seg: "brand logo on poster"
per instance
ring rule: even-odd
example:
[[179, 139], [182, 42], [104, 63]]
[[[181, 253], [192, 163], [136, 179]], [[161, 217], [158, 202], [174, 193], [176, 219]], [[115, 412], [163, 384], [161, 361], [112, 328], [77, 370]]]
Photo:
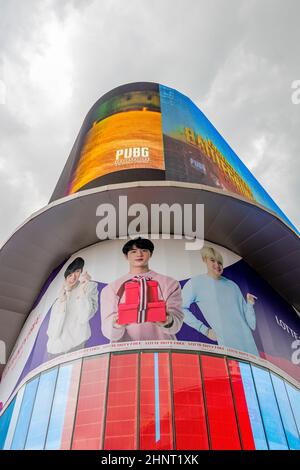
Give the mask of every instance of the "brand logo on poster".
[[204, 164], [192, 158], [190, 158], [190, 164], [192, 168], [205, 175], [207, 174], [206, 168]]
[[146, 163], [150, 161], [150, 152], [149, 147], [130, 147], [128, 148], [122, 148], [117, 150], [115, 156], [115, 165], [119, 165], [137, 163]]

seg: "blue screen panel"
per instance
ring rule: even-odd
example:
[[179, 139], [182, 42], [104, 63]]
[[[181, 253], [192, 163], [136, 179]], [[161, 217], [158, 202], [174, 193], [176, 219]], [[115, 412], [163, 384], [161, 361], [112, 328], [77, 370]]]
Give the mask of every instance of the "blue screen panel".
[[10, 404], [6, 410], [2, 415], [0, 418], [0, 449], [1, 451], [4, 447], [5, 442], [12, 416], [15, 404], [15, 398]]
[[26, 438], [29, 424], [32, 412], [33, 405], [35, 400], [36, 393], [39, 381], [39, 377], [36, 377], [35, 379], [29, 382], [26, 386], [16, 427], [15, 433], [13, 439], [11, 449], [14, 450], [23, 450], [24, 448]]
[[263, 425], [258, 402], [250, 366], [247, 364], [240, 362], [239, 365], [244, 388], [244, 391], [246, 399], [248, 410], [255, 446], [256, 450], [267, 450], [268, 446]]
[[285, 435], [273, 388], [269, 372], [257, 367], [252, 367], [255, 384], [260, 406], [269, 446], [270, 450], [283, 450], [288, 449], [288, 447]]
[[300, 441], [298, 432], [295, 421], [290, 404], [289, 400], [283, 380], [277, 376], [271, 373], [271, 376], [279, 408], [287, 439], [290, 449], [295, 450], [300, 450]]
[[60, 449], [62, 435], [64, 424], [65, 414], [68, 401], [69, 389], [73, 366], [73, 364], [66, 364], [68, 365], [61, 366], [59, 370], [55, 392], [51, 414], [47, 436], [46, 442], [45, 449], [50, 450], [55, 450]]
[[53, 397], [56, 381], [58, 369], [56, 368], [41, 374], [38, 388], [34, 405], [26, 442], [25, 449], [38, 450], [43, 449], [45, 441]]
[[299, 435], [300, 435], [300, 391], [298, 390], [294, 387], [287, 383], [285, 383], [290, 402], [293, 413], [296, 423]]
[[25, 389], [25, 386], [18, 391], [15, 401], [15, 404], [9, 428], [4, 445], [3, 449], [8, 451], [11, 447], [12, 441], [14, 434], [22, 402]]

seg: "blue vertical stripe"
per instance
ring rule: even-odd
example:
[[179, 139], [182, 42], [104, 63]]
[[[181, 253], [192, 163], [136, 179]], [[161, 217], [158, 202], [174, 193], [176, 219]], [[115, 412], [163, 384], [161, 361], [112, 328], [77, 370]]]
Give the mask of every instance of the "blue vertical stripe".
[[159, 390], [159, 370], [158, 357], [158, 353], [154, 353], [154, 369], [155, 389], [155, 430], [156, 442], [160, 441], [160, 411]]
[[295, 419], [299, 435], [300, 435], [300, 390], [297, 389], [291, 385], [287, 383], [286, 384], [286, 388], [289, 398]]
[[298, 432], [288, 397], [284, 383], [282, 379], [272, 373], [271, 376], [275, 393], [277, 400], [286, 435], [290, 449], [295, 450], [300, 450], [300, 441]]
[[263, 419], [270, 450], [286, 450], [288, 447], [283, 427], [272, 384], [269, 372], [258, 367], [252, 366], [253, 374]]
[[260, 411], [257, 397], [251, 371], [249, 364], [247, 364], [240, 362], [239, 364], [244, 390], [247, 405], [252, 432], [256, 450], [267, 450], [268, 448], [263, 425]]
[[26, 437], [34, 403], [37, 389], [39, 381], [39, 377], [36, 377], [35, 379], [27, 383], [24, 394], [19, 415], [13, 440], [11, 448], [13, 450], [23, 450], [25, 443]]
[[61, 442], [64, 425], [65, 416], [69, 395], [69, 390], [71, 379], [73, 366], [72, 363], [60, 367], [55, 392], [49, 426], [46, 441], [45, 449], [50, 450], [55, 450], [60, 449]]
[[0, 418], [0, 449], [1, 451], [4, 447], [5, 442], [6, 438], [9, 428], [14, 408], [16, 399], [14, 399], [9, 405], [7, 409], [5, 411]]
[[18, 418], [22, 402], [25, 389], [25, 386], [21, 388], [17, 394], [14, 408], [13, 413], [11, 420], [9, 429], [6, 438], [4, 446], [4, 450], [9, 450], [11, 446], [14, 433]]
[[43, 450], [47, 431], [50, 413], [57, 376], [58, 369], [55, 368], [41, 374], [33, 410], [27, 438], [25, 446], [25, 449], [36, 450]]

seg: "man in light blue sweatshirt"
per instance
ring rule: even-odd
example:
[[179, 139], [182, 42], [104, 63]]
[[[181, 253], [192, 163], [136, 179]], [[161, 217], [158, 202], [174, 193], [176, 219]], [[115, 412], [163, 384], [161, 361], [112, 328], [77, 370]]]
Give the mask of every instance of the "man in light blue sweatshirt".
[[[257, 298], [252, 294], [248, 293], [246, 302], [237, 284], [234, 282], [222, 276], [223, 270], [223, 257], [215, 248], [204, 246], [201, 251], [202, 257], [207, 266], [207, 273], [196, 276], [190, 279], [184, 286], [182, 290], [184, 318], [184, 322], [188, 325], [219, 344], [226, 347], [233, 348], [252, 354], [259, 356], [258, 350], [255, 343], [251, 330], [255, 330], [256, 326], [256, 321], [254, 305]], [[197, 304], [203, 315], [210, 326], [209, 328], [201, 321], [194, 316], [190, 310], [190, 306], [194, 303]]]

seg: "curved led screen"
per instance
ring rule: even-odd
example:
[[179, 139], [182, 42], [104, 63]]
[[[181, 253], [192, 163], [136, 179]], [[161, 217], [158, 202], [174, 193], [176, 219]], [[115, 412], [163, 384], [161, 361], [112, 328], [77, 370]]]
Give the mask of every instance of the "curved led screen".
[[63, 172], [52, 196], [51, 201], [82, 190], [109, 184], [145, 180], [169, 180], [201, 184], [240, 196], [251, 202], [258, 203], [277, 214], [295, 230], [297, 230], [197, 106], [188, 98], [174, 89], [154, 83], [141, 82], [121, 86], [111, 91], [98, 100], [89, 112], [80, 131]]

